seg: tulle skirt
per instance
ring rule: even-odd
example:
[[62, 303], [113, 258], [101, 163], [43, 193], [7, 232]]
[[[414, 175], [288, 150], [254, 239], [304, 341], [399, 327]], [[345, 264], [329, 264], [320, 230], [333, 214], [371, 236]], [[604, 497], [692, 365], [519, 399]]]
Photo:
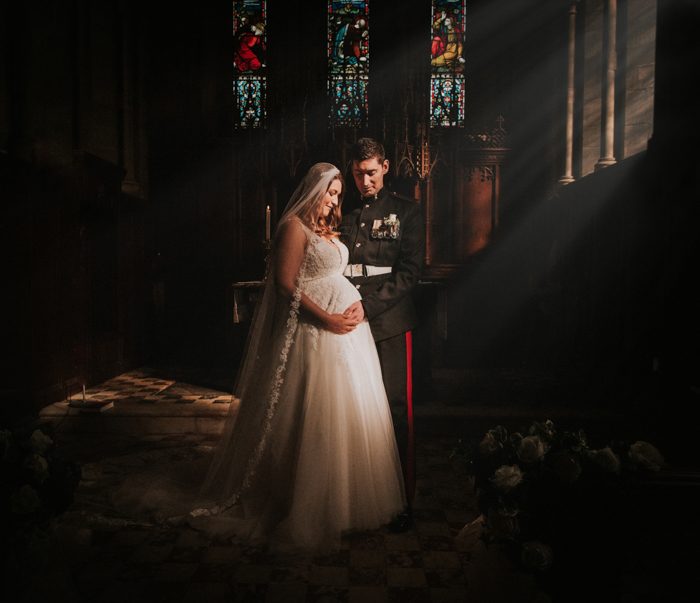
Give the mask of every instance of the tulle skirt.
[[[245, 540], [268, 543], [279, 549], [329, 550], [338, 547], [343, 531], [377, 528], [388, 521], [405, 506], [405, 494], [399, 456], [375, 345], [366, 320], [349, 334], [337, 335], [301, 322], [292, 345], [276, 412], [268, 427], [268, 443], [249, 487], [243, 493], [241, 502], [219, 519], [219, 526]], [[240, 422], [234, 428], [239, 434], [248, 427]]]
[[[214, 450], [223, 464], [211, 480], [212, 451], [197, 450], [181, 463], [147, 467], [143, 472], [136, 472], [112, 492], [114, 507], [132, 516], [146, 516], [170, 523], [184, 521], [217, 541], [236, 540], [284, 552], [325, 552], [339, 548], [343, 532], [379, 528], [405, 507], [405, 492], [399, 456], [375, 345], [367, 321], [346, 335], [337, 335], [300, 321], [290, 348], [285, 376], [274, 415], [266, 427], [260, 427], [259, 414], [245, 412], [245, 400], [228, 436], [224, 436]], [[231, 484], [235, 484], [247, 458], [240, 454], [265, 435], [267, 439], [263, 454], [236, 504], [222, 511], [206, 512], [231, 494]], [[200, 487], [207, 472], [210, 478], [206, 496]]]

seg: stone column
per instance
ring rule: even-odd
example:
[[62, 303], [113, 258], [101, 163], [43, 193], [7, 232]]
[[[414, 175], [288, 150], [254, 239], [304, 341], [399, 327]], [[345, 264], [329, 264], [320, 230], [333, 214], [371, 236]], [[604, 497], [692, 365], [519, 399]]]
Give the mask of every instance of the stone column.
[[607, 28], [608, 36], [608, 42], [606, 63], [605, 99], [604, 132], [602, 155], [594, 168], [599, 169], [617, 163], [614, 154], [615, 102], [615, 80], [617, 63], [616, 46], [617, 14], [617, 0], [608, 0]]
[[575, 64], [575, 46], [576, 24], [576, 2], [572, 2], [569, 9], [568, 30], [567, 100], [566, 109], [566, 144], [565, 167], [564, 175], [559, 180], [559, 184], [567, 184], [574, 181], [573, 172], [573, 128], [574, 124], [575, 74], [574, 68]]

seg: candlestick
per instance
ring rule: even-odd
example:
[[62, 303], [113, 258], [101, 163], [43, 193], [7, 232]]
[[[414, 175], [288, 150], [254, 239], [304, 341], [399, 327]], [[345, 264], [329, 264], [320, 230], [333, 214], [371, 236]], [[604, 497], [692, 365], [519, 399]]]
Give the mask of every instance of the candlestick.
[[265, 219], [265, 242], [270, 241], [270, 223], [271, 215], [270, 206], [268, 205], [266, 206]]

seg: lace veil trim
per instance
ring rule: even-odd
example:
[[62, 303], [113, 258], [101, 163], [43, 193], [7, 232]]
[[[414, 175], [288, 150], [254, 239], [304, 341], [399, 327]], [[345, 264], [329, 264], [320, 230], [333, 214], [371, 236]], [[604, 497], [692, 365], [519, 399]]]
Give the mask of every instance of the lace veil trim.
[[289, 353], [298, 326], [300, 303], [302, 291], [301, 286], [304, 277], [308, 254], [307, 248], [297, 279], [296, 287], [290, 303], [289, 311], [286, 319], [284, 340], [278, 358], [264, 416], [260, 439], [249, 459], [240, 486], [228, 498], [213, 507], [196, 509], [190, 513], [194, 517], [218, 514], [223, 512], [237, 504], [245, 490], [250, 487], [258, 466], [265, 452], [271, 431], [271, 427], [279, 400], [281, 388], [284, 382]]
[[[190, 512], [193, 517], [216, 515], [236, 505], [245, 491], [251, 487], [258, 468], [268, 448], [271, 431], [285, 377], [290, 352], [298, 326], [302, 287], [308, 267], [313, 231], [306, 226], [305, 219], [318, 204], [334, 179], [341, 173], [333, 164], [321, 163], [313, 165], [295, 191], [279, 221], [278, 227], [291, 219], [299, 219], [307, 236], [307, 244], [295, 284], [295, 291], [286, 308], [277, 293], [272, 258], [268, 257], [266, 274], [261, 298], [253, 317], [245, 355], [234, 392], [241, 401], [237, 416], [232, 414], [227, 418], [221, 442], [218, 446], [200, 493], [200, 500], [213, 501]], [[278, 323], [286, 315], [284, 325]]]

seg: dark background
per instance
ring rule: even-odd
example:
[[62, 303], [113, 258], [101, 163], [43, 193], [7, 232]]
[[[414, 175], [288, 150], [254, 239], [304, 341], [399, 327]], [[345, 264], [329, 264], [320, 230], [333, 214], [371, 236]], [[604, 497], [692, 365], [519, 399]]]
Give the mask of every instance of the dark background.
[[[414, 140], [427, 112], [429, 3], [389, 1], [372, 3], [370, 120], [367, 129], [329, 129], [326, 93], [325, 1], [271, 3], [268, 20], [269, 86], [266, 129], [235, 131], [231, 92], [231, 4], [219, 1], [183, 11], [163, 2], [6, 2], [2, 15], [0, 186], [4, 258], [6, 376], [2, 386], [2, 412], [11, 416], [34, 411], [88, 385], [140, 365], [193, 365], [234, 378], [246, 327], [232, 325], [230, 284], [263, 276], [264, 205], [272, 205], [273, 226], [295, 184], [311, 164], [322, 159], [343, 166], [349, 143], [365, 133], [384, 140], [392, 164], [403, 136]], [[692, 429], [687, 419], [698, 401], [698, 207], [697, 97], [700, 9], [691, 1], [658, 1], [653, 135], [648, 150], [563, 188], [556, 186], [563, 167], [567, 2], [517, 1], [468, 3], [467, 132], [486, 131], [503, 114], [510, 152], [502, 176], [501, 224], [490, 245], [462, 265], [437, 298], [434, 287], [423, 285], [416, 294], [425, 320], [417, 332], [420, 394], [425, 402], [439, 386], [448, 389], [451, 404], [469, 404], [480, 397], [463, 375], [518, 372], [529, 389], [526, 397], [514, 382], [507, 404], [531, 403], [538, 398], [572, 409], [611, 405], [679, 457]], [[449, 157], [456, 157], [461, 132], [436, 135], [433, 142]], [[395, 178], [390, 186], [405, 193], [413, 190], [410, 180]], [[435, 202], [451, 193], [445, 184]], [[531, 386], [545, 375], [541, 392]]]

